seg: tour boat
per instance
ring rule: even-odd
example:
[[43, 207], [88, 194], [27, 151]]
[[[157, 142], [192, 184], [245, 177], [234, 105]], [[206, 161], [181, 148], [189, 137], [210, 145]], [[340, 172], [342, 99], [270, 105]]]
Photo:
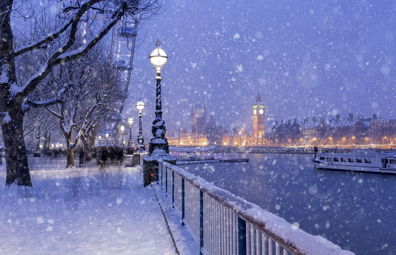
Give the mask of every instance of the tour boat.
[[389, 173], [396, 174], [396, 154], [392, 153], [363, 152], [339, 153], [335, 152], [326, 152], [322, 153], [317, 153], [313, 160], [315, 169], [324, 169], [337, 170], [356, 171], [369, 172], [380, 173]]

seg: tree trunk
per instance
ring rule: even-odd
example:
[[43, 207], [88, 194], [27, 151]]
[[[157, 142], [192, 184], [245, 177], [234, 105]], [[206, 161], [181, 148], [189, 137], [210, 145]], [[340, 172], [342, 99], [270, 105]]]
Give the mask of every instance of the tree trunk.
[[16, 181], [18, 185], [25, 186], [32, 186], [28, 165], [26, 150], [23, 134], [23, 113], [21, 109], [22, 102], [24, 98], [20, 97], [12, 98], [10, 96], [10, 85], [16, 82], [15, 63], [14, 58], [13, 43], [14, 39], [11, 27], [11, 20], [10, 15], [13, 2], [12, 0], [1, 0], [0, 9], [0, 69], [1, 75], [5, 79], [5, 83], [0, 83], [0, 112], [8, 115], [3, 117], [1, 125], [2, 127], [5, 150], [6, 166], [7, 170], [6, 185], [10, 185]]
[[11, 119], [8, 123], [4, 121], [2, 122], [3, 138], [4, 138], [5, 154], [7, 169], [6, 185], [10, 185], [16, 181], [17, 181], [17, 185], [24, 186], [32, 186], [29, 170], [26, 149], [23, 134], [23, 114], [20, 109], [16, 114], [10, 115]]
[[72, 148], [68, 148], [67, 151], [67, 164], [66, 168], [73, 167], [75, 167], [74, 160], [74, 147]]

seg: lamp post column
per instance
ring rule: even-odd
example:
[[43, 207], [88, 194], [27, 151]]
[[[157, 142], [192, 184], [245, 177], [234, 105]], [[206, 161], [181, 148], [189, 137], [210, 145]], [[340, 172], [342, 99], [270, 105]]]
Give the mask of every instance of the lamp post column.
[[156, 44], [157, 48], [152, 51], [149, 57], [151, 63], [156, 71], [156, 101], [155, 120], [153, 121], [152, 132], [153, 137], [151, 138], [149, 148], [149, 155], [143, 159], [143, 186], [146, 186], [154, 181], [158, 181], [158, 166], [159, 168], [158, 160], [161, 159], [171, 164], [176, 164], [176, 159], [169, 155], [169, 145], [167, 139], [165, 138], [166, 130], [165, 126], [165, 122], [162, 118], [162, 109], [161, 86], [161, 70], [167, 62], [168, 57], [164, 51], [160, 47], [160, 43], [158, 40]]
[[164, 150], [168, 155], [169, 151], [169, 148], [167, 139], [165, 137], [166, 131], [165, 122], [162, 118], [162, 109], [161, 86], [161, 68], [157, 66], [156, 71], [156, 109], [155, 113], [156, 117], [154, 121], [153, 120], [152, 133], [153, 137], [150, 142], [149, 151], [150, 156], [154, 150], [158, 148]]
[[165, 122], [162, 118], [162, 109], [161, 86], [161, 70], [167, 62], [168, 57], [165, 52], [160, 48], [161, 44], [158, 40], [156, 44], [157, 47], [149, 56], [151, 64], [152, 64], [156, 71], [156, 103], [155, 120], [153, 121], [152, 132], [153, 137], [151, 139], [149, 149], [149, 156], [157, 149], [159, 150], [157, 152], [161, 154], [165, 153], [165, 155], [169, 154], [169, 147], [167, 139], [165, 138], [166, 130], [165, 126]]
[[121, 146], [120, 144], [121, 148], [125, 149], [124, 148], [124, 144], [123, 140], [124, 132], [123, 134], [125, 127], [123, 126], [120, 127], [121, 131]]
[[127, 154], [132, 155], [134, 151], [133, 148], [132, 131], [133, 118], [132, 117], [128, 119], [129, 127], [130, 134], [128, 143]]
[[139, 133], [137, 141], [138, 141], [138, 151], [140, 152], [145, 151], [144, 143], [144, 139], [142, 133], [142, 113], [143, 112], [139, 111]]

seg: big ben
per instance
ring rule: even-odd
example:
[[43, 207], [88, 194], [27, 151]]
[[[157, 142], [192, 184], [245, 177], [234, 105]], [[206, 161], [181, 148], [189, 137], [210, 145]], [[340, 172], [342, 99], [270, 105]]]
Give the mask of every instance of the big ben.
[[255, 105], [253, 107], [253, 130], [254, 136], [259, 138], [263, 138], [265, 134], [265, 108], [262, 102], [261, 96], [259, 92], [257, 93]]

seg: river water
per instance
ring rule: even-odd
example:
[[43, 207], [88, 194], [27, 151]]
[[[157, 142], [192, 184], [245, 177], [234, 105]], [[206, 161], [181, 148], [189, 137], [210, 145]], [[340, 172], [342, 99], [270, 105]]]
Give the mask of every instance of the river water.
[[291, 223], [298, 224], [300, 228], [314, 235], [320, 235], [345, 249], [352, 251], [358, 254], [396, 254], [396, 175], [323, 170], [314, 170], [311, 155], [284, 155], [262, 154], [249, 154], [250, 163], [221, 163], [186, 165], [181, 167], [255, 204], [283, 218]]

